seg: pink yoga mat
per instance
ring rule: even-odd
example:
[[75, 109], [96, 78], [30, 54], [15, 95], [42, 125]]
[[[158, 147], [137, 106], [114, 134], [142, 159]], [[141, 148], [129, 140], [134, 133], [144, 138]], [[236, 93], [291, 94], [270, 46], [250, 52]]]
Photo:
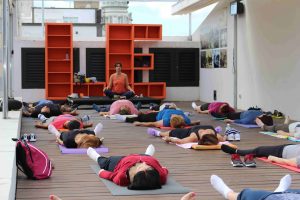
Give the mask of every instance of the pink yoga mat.
[[[59, 148], [62, 154], [86, 154], [87, 150], [87, 148], [66, 148], [65, 146], [59, 145]], [[97, 148], [95, 148], [96, 152], [101, 153], [108, 153], [108, 148], [107, 148], [103, 146]]]
[[265, 162], [275, 165], [280, 166], [280, 167], [288, 169], [292, 171], [299, 172], [300, 172], [300, 168], [295, 167], [287, 165], [277, 163], [270, 161], [266, 158], [264, 157], [260, 157], [262, 158], [256, 158], [258, 159]]

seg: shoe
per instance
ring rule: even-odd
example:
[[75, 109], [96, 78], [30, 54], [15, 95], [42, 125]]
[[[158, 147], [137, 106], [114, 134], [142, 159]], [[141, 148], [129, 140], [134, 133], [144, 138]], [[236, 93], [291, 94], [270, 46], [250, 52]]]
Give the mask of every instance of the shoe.
[[82, 122], [88, 122], [90, 120], [90, 116], [89, 115], [85, 115], [81, 118], [82, 120]]
[[36, 135], [34, 133], [30, 133], [28, 141], [29, 140], [31, 142], [36, 142], [37, 138], [36, 140]]
[[234, 141], [240, 141], [241, 139], [240, 135], [241, 134], [237, 133], [235, 134], [234, 135]]
[[244, 164], [241, 160], [239, 155], [237, 154], [232, 154], [231, 157], [231, 163], [233, 166], [234, 167], [243, 167], [244, 165]]
[[126, 96], [121, 96], [118, 98], [122, 99], [126, 99]]
[[192, 107], [195, 111], [196, 110], [198, 106], [197, 106], [195, 102], [192, 102]]
[[118, 100], [116, 99], [120, 99], [120, 95], [115, 95], [114, 94], [113, 99]]
[[68, 95], [68, 97], [73, 98], [79, 98], [79, 97], [78, 93], [73, 93], [70, 95]]
[[47, 118], [42, 114], [38, 114], [38, 119], [39, 119], [43, 122], [47, 120]]
[[159, 131], [153, 128], [149, 128], [148, 127], [147, 132], [148, 135], [158, 137], [158, 133]]
[[248, 154], [244, 156], [244, 165], [247, 167], [256, 167], [256, 162], [254, 160], [254, 155], [252, 154]]
[[115, 115], [117, 120], [125, 122], [126, 121], [126, 117], [119, 114], [117, 114]]
[[26, 141], [28, 141], [28, 135], [26, 133], [21, 136], [21, 140]]
[[226, 136], [226, 140], [229, 141], [234, 141], [235, 139], [234, 134], [229, 134], [227, 135]]

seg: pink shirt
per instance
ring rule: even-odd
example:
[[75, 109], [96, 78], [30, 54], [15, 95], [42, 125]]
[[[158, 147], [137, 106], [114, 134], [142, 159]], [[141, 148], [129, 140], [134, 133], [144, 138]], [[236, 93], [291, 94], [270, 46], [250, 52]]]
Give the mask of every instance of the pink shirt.
[[[228, 103], [224, 102], [214, 102], [210, 103], [208, 107], [209, 113], [220, 113], [219, 110], [219, 109], [223, 104], [227, 104], [228, 106]], [[229, 113], [235, 112], [235, 110], [229, 106]]]
[[[63, 114], [65, 115], [60, 115], [56, 117], [55, 118], [50, 124], [51, 124], [57, 129], [64, 129], [64, 126], [63, 126], [66, 121], [68, 121], [76, 119], [73, 115], [67, 114]], [[80, 121], [79, 120], [80, 124], [80, 128], [83, 128], [83, 123]]]
[[114, 102], [113, 102], [110, 108], [109, 114], [111, 115], [118, 114], [120, 109], [122, 106], [126, 106], [130, 109], [131, 113], [132, 114], [136, 114], [136, 115], [138, 114], [138, 110], [137, 110], [132, 102], [128, 100], [118, 100]]

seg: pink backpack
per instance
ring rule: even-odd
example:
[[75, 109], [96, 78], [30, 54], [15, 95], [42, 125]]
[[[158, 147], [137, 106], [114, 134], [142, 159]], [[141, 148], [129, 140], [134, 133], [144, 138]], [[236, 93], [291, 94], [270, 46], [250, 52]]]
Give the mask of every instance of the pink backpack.
[[51, 176], [53, 167], [51, 162], [47, 154], [38, 148], [27, 142], [22, 140], [17, 140], [16, 147], [16, 156], [17, 166], [29, 179], [33, 179], [36, 180], [49, 178]]

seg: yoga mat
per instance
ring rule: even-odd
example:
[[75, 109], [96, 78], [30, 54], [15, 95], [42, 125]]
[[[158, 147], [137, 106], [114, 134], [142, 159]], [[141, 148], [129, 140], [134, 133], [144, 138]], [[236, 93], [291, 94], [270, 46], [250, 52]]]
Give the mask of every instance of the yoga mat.
[[192, 149], [190, 148], [197, 150], [219, 150], [221, 149], [221, 145], [224, 144], [228, 145], [232, 147], [235, 147], [236, 149], [236, 146], [227, 141], [225, 142], [219, 142], [219, 144], [217, 145], [198, 145], [198, 143], [191, 143], [179, 144], [175, 144], [178, 146], [185, 149]]
[[[59, 148], [62, 154], [86, 154], [87, 150], [87, 148], [66, 148], [65, 146], [61, 145], [59, 145]], [[101, 153], [108, 153], [108, 148], [107, 148], [103, 146], [97, 148], [95, 148], [96, 152]]]
[[[161, 189], [151, 190], [130, 190], [126, 188], [128, 187], [124, 187], [117, 185], [111, 181], [104, 179], [100, 178], [101, 180], [106, 186], [110, 191], [113, 196], [123, 196], [142, 195], [146, 195], [165, 194], [184, 194], [190, 192], [190, 190], [182, 186], [169, 176], [168, 175], [167, 182], [165, 185], [163, 185]], [[100, 169], [98, 165], [91, 165], [92, 170], [93, 170], [99, 178], [98, 173]]]
[[223, 117], [217, 118], [215, 117], [212, 119], [217, 120], [222, 120], [227, 119], [227, 117]]
[[246, 128], [259, 128], [259, 126], [255, 124], [246, 124], [232, 123], [238, 126], [240, 126]]
[[[173, 130], [176, 128], [168, 127], [160, 126], [162, 127], [157, 127], [163, 130]], [[183, 128], [191, 128], [191, 126], [186, 126]]]
[[260, 132], [260, 133], [268, 135], [279, 138], [286, 139], [287, 139], [294, 142], [300, 142], [300, 139], [298, 139], [294, 137], [289, 136], [279, 135], [273, 132], [262, 132], [264, 131]]
[[295, 172], [300, 172], [300, 168], [295, 167], [287, 165], [277, 163], [270, 161], [265, 157], [259, 157], [261, 158], [256, 158], [258, 159], [264, 162], [265, 162], [275, 165], [280, 166], [280, 167], [288, 169]]
[[274, 137], [283, 139], [287, 139], [289, 137], [287, 136], [279, 135], [273, 132], [270, 132], [266, 131], [268, 132], [262, 131], [260, 133]]

